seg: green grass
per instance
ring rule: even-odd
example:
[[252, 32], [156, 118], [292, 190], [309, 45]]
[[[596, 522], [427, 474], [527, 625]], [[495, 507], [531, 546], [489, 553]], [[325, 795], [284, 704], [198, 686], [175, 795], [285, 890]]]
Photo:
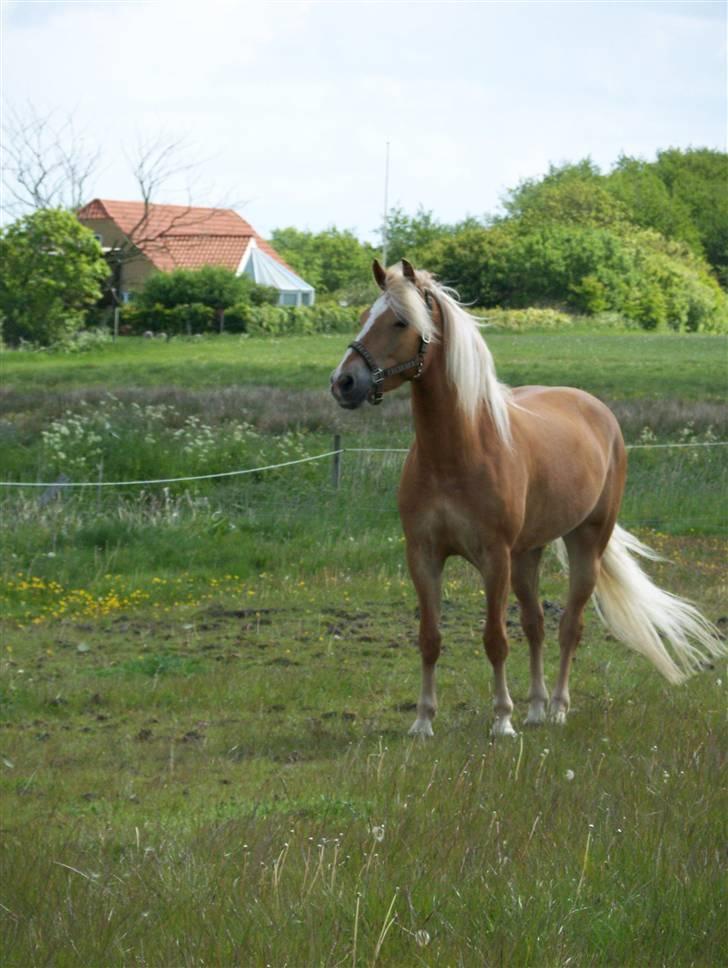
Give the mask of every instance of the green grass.
[[[328, 376], [343, 354], [347, 338], [341, 335], [295, 337], [265, 340], [231, 336], [199, 341], [175, 340], [169, 343], [132, 338], [79, 355], [8, 352], [0, 355], [0, 375], [5, 389], [63, 389], [81, 384], [111, 389], [133, 386], [181, 385], [189, 389], [248, 384], [313, 390], [327, 385]], [[601, 396], [623, 398], [671, 395], [683, 399], [723, 400], [725, 395], [728, 340], [724, 337], [700, 334], [669, 334], [572, 332], [520, 333], [485, 333], [502, 379], [513, 385], [562, 382], [567, 368], [571, 385], [579, 386]]]
[[[4, 803], [3, 965], [34, 965], [341, 964], [642, 964], [715, 965], [726, 953], [719, 836], [725, 817], [719, 793], [725, 669], [705, 675], [679, 690], [665, 685], [642, 661], [605, 637], [592, 613], [573, 679], [573, 712], [565, 729], [547, 727], [495, 745], [487, 736], [488, 673], [480, 641], [481, 593], [473, 574], [458, 565], [449, 569], [443, 625], [446, 648], [440, 663], [441, 712], [431, 744], [406, 738], [418, 682], [413, 595], [408, 582], [343, 576], [289, 583], [273, 578], [258, 582], [256, 606], [241, 610], [239, 596], [226, 596], [169, 611], [133, 611], [94, 623], [66, 621], [23, 634], [8, 632], [2, 669], [3, 734], [0, 790]], [[716, 546], [706, 538], [686, 544], [659, 542], [683, 560], [669, 580], [716, 603]], [[526, 705], [527, 665], [523, 635], [513, 626], [510, 680], [520, 719]], [[553, 601], [564, 588], [550, 563], [543, 592]], [[548, 678], [555, 677], [554, 616], [548, 618]]]
[[[481, 644], [483, 599], [479, 578], [460, 561], [447, 565], [436, 738], [427, 745], [407, 737], [419, 684], [414, 593], [406, 576], [394, 495], [401, 457], [346, 454], [340, 491], [332, 490], [328, 463], [224, 483], [73, 495], [40, 506], [37, 493], [0, 495], [0, 791], [1, 798], [0, 963], [10, 966], [211, 965], [628, 965], [713, 966], [726, 961], [725, 884], [722, 878], [725, 662], [676, 690], [604, 632], [592, 610], [572, 678], [572, 711], [566, 727], [524, 731], [517, 740], [494, 743], [488, 738], [490, 677]], [[70, 357], [17, 354], [0, 355], [1, 477], [45, 478], [72, 467], [72, 476], [149, 474], [231, 468], [327, 449], [335, 429], [348, 445], [402, 446], [409, 438], [406, 401], [397, 398], [355, 414], [341, 414], [326, 397], [326, 375], [343, 351], [344, 338], [311, 338], [273, 341], [224, 339], [191, 344], [125, 340], [105, 351]], [[611, 398], [632, 441], [647, 423], [662, 441], [721, 436], [726, 341], [714, 336], [531, 334], [489, 336], [503, 378], [582, 385]], [[725, 512], [728, 454], [720, 449], [633, 451], [622, 522], [654, 528], [639, 534], [672, 561], [650, 568], [660, 585], [697, 601], [708, 616], [725, 626]], [[509, 679], [521, 728], [528, 687], [527, 646], [511, 608]], [[112, 415], [98, 444], [92, 418], [53, 449], [39, 435], [68, 410]], [[547, 680], [555, 681], [558, 604], [547, 610]], [[566, 583], [549, 557], [541, 593], [551, 603], [562, 602]], [[121, 401], [107, 410], [101, 386], [115, 391]]]

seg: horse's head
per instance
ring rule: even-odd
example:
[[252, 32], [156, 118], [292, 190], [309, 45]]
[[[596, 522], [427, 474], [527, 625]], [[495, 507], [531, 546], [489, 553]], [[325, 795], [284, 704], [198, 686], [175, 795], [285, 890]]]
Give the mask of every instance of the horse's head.
[[434, 330], [429, 307], [432, 298], [422, 283], [427, 274], [417, 273], [408, 261], [402, 260], [401, 268], [385, 270], [376, 259], [373, 265], [374, 277], [383, 293], [361, 317], [359, 335], [348, 347], [343, 359], [331, 376], [331, 391], [340, 406], [354, 410], [367, 400], [375, 404], [380, 402], [383, 394], [398, 387], [406, 380], [418, 379], [426, 362], [427, 346], [432, 338]]

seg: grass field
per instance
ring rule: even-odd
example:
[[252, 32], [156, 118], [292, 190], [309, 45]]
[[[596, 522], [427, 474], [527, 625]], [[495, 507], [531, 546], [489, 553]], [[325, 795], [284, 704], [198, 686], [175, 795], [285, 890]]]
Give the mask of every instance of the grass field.
[[[21, 352], [0, 356], [4, 389], [22, 387], [26, 390], [67, 390], [82, 386], [102, 388], [180, 386], [190, 389], [244, 385], [258, 385], [317, 390], [326, 385], [329, 374], [341, 357], [347, 338], [339, 335], [258, 339], [234, 336], [195, 341], [178, 340], [170, 342], [126, 338], [119, 343], [79, 355]], [[558, 384], [568, 374], [570, 383], [609, 398], [666, 397], [719, 402], [724, 399], [727, 348], [724, 338], [701, 334], [660, 333], [559, 332], [491, 333], [486, 335], [497, 361], [500, 378], [513, 385], [532, 383]]]
[[[419, 680], [414, 593], [406, 576], [394, 495], [401, 456], [345, 453], [340, 489], [332, 489], [329, 461], [221, 483], [86, 492], [40, 501], [38, 492], [0, 493], [0, 794], [2, 798], [1, 964], [10, 966], [205, 965], [718, 965], [728, 960], [725, 920], [725, 664], [675, 689], [605, 633], [592, 611], [572, 680], [573, 709], [567, 727], [524, 731], [516, 741], [491, 742], [488, 733], [490, 679], [481, 644], [482, 592], [474, 574], [458, 561], [447, 567], [437, 735], [428, 745], [407, 738]], [[344, 341], [343, 337], [164, 343], [131, 340], [85, 355], [0, 354], [0, 479], [36, 480], [153, 477], [255, 466], [328, 450], [337, 431], [347, 446], [405, 446], [410, 435], [406, 398], [350, 415], [335, 410], [324, 387]], [[511, 381], [581, 385], [611, 401], [632, 443], [725, 440], [726, 340], [714, 336], [533, 334], [489, 336], [501, 377]], [[725, 629], [726, 448], [633, 451], [623, 520], [671, 560], [652, 569], [659, 584], [692, 598]], [[564, 580], [549, 558], [542, 583], [547, 606], [547, 680], [553, 682], [557, 652], [554, 646]], [[510, 680], [521, 726], [527, 694], [527, 648], [512, 608]]]

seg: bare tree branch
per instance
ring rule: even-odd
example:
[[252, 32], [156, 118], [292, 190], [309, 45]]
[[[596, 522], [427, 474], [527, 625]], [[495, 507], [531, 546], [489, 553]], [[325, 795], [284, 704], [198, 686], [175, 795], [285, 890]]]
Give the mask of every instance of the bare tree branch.
[[[90, 200], [89, 183], [98, 170], [100, 154], [75, 127], [72, 116], [59, 117], [58, 112], [41, 113], [31, 102], [19, 110], [4, 103], [0, 147], [2, 170], [0, 208], [13, 218], [39, 208], [60, 207], [76, 211]], [[109, 284], [112, 290], [118, 287], [124, 265], [157, 246], [165, 246], [165, 236], [182, 227], [194, 236], [196, 227], [212, 220], [217, 209], [235, 207], [229, 202], [201, 208], [193, 205], [192, 197], [200, 197], [199, 181], [201, 161], [189, 161], [189, 146], [185, 140], [160, 132], [152, 138], [138, 141], [134, 153], [125, 155], [137, 186], [137, 200], [142, 201], [142, 212], [137, 222], [106, 255], [114, 271]], [[176, 193], [186, 197], [186, 202], [171, 212], [167, 207], [162, 218], [155, 217], [160, 195], [169, 196]]]
[[[183, 159], [189, 145], [182, 139], [170, 141], [162, 134], [150, 140], [138, 144], [135, 158], [129, 160], [138, 188], [143, 207], [142, 216], [128, 234], [129, 239], [134, 247], [156, 241], [172, 228], [181, 223], [186, 227], [205, 222], [212, 218], [210, 210], [197, 213], [192, 204], [193, 187], [190, 178], [197, 170], [200, 164]], [[173, 218], [162, 226], [151, 228], [150, 223], [154, 201], [162, 187], [166, 186], [184, 176], [187, 202]]]
[[4, 104], [2, 130], [0, 141], [0, 162], [2, 170], [2, 196], [0, 204], [7, 215], [16, 216], [41, 208], [61, 208], [76, 210], [86, 201], [87, 184], [98, 168], [99, 151], [88, 143], [84, 135], [76, 130], [71, 115], [59, 119], [54, 111], [42, 114], [30, 101], [22, 111]]

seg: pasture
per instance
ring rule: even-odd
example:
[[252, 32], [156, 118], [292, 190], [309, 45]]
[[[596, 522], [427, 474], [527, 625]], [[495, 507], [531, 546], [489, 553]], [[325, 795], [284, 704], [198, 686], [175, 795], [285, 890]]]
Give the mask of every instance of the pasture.
[[[509, 673], [520, 737], [493, 742], [489, 736], [491, 677], [481, 644], [483, 594], [474, 573], [457, 561], [447, 566], [436, 738], [427, 744], [407, 737], [419, 683], [414, 593], [405, 572], [395, 496], [401, 454], [344, 453], [340, 488], [333, 489], [329, 460], [230, 480], [147, 488], [95, 488], [56, 495], [2, 489], [0, 541], [0, 791], [2, 798], [1, 962], [5, 965], [587, 965], [716, 965], [726, 960], [724, 859], [726, 800], [720, 783], [725, 751], [725, 663], [677, 689], [607, 635], [591, 609], [572, 679], [573, 708], [565, 728], [522, 729], [528, 684], [527, 646], [512, 608]], [[260, 340], [233, 338], [167, 344], [131, 339], [78, 356], [0, 354], [0, 439], [3, 479], [102, 481], [201, 474], [276, 463], [328, 451], [335, 431], [348, 448], [403, 448], [410, 436], [406, 393], [362, 413], [344, 414], [330, 401], [325, 385], [346, 341], [342, 336]], [[576, 332], [488, 335], [502, 380], [579, 385], [612, 403], [630, 444], [725, 441], [726, 340], [719, 336]], [[622, 521], [671, 560], [649, 569], [662, 586], [693, 599], [725, 629], [726, 448], [633, 449]], [[541, 587], [547, 614], [547, 682], [553, 683], [563, 577], [549, 558]]]

